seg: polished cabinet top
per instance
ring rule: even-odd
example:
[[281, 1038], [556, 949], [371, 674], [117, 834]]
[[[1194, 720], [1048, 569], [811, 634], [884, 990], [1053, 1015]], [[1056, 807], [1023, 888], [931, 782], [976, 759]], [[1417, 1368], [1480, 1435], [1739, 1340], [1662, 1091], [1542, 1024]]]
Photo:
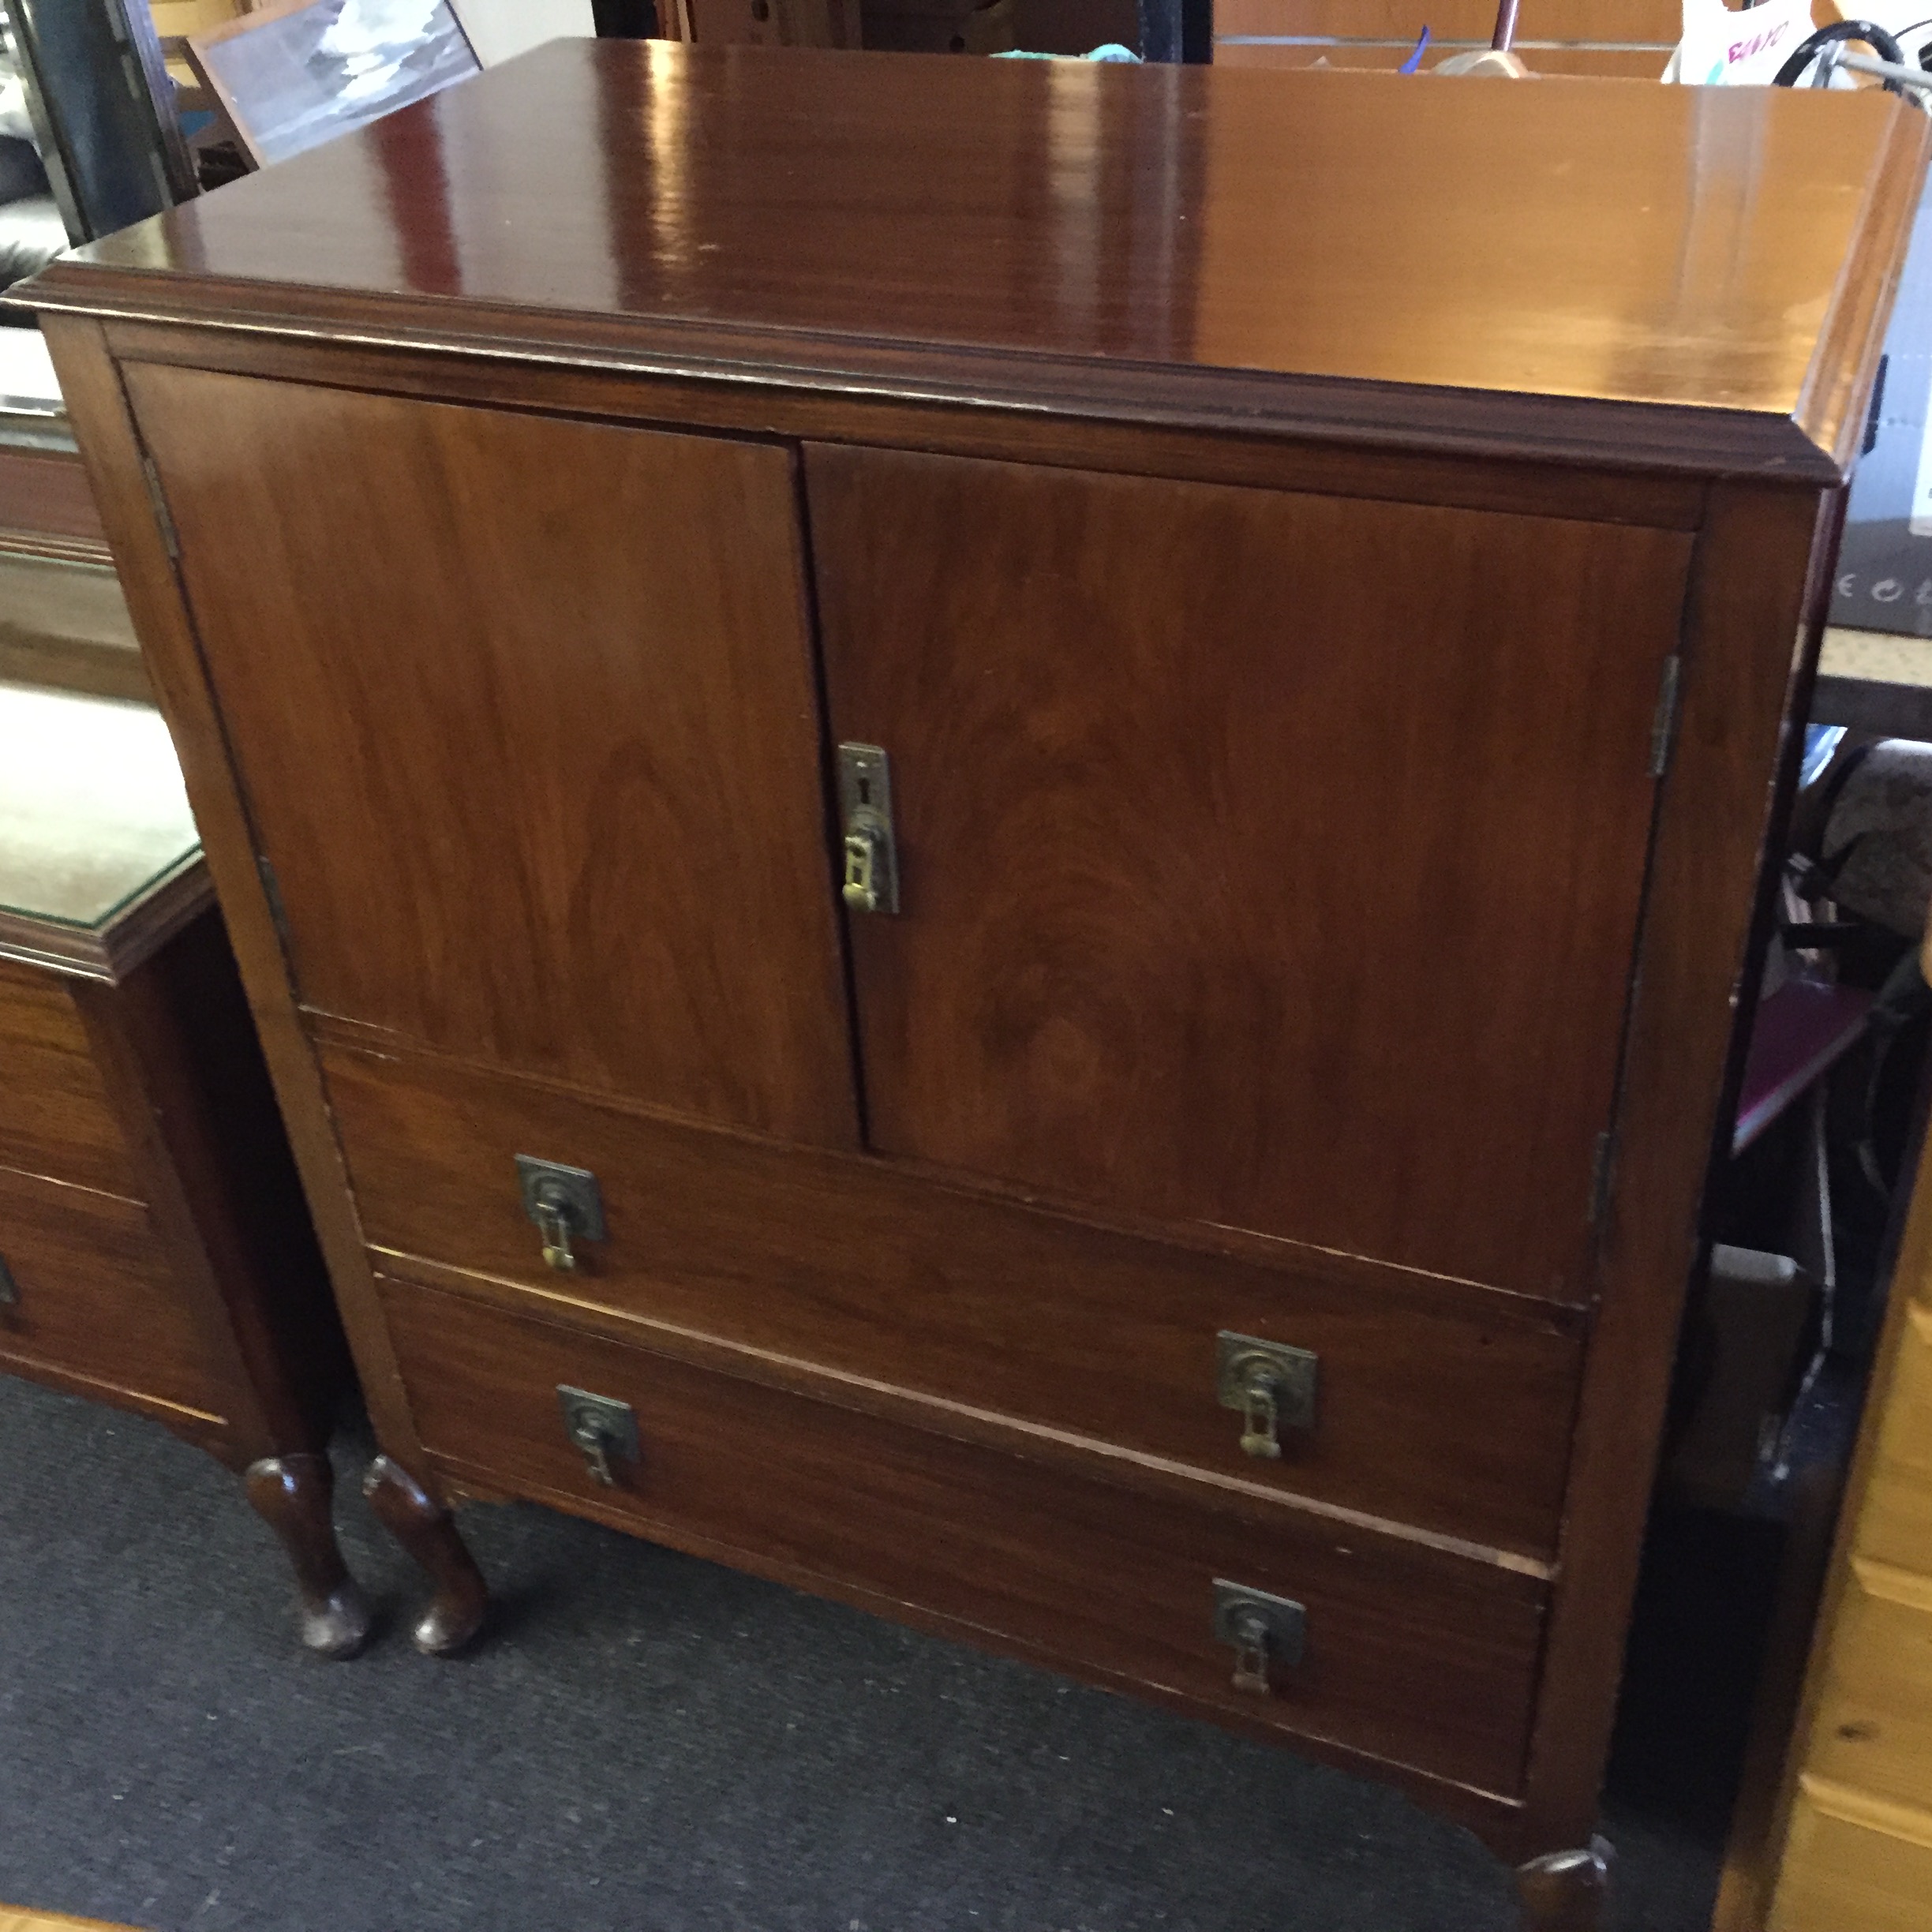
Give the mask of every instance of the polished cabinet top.
[[83, 251], [47, 270], [27, 298], [42, 306], [453, 346], [706, 376], [1112, 416], [1477, 445], [1685, 468], [1828, 475], [1848, 460], [1927, 141], [1926, 121], [1879, 92], [1696, 88], [1561, 78], [1519, 84], [1347, 73], [1281, 73], [564, 40]]
[[150, 950], [157, 918], [170, 930], [209, 897], [197, 837], [170, 739], [160, 715], [148, 706], [0, 681], [0, 954], [58, 960], [98, 971], [132, 963], [132, 950]]

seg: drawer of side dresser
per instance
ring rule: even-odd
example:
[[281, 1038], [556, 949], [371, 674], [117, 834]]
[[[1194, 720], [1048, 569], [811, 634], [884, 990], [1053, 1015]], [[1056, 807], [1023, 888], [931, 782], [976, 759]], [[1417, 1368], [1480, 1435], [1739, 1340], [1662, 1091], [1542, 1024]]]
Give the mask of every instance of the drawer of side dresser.
[[[1266, 1267], [1087, 1226], [1021, 1204], [952, 1190], [863, 1157], [827, 1156], [667, 1124], [500, 1076], [331, 1049], [323, 1057], [363, 1225], [374, 1247], [560, 1293], [696, 1334], [1466, 1539], [1541, 1556], [1554, 1550], [1580, 1353], [1573, 1314], [1515, 1297], [1316, 1256]], [[1312, 1352], [1316, 1359], [1312, 1427], [1280, 1426], [1279, 1459], [1242, 1452], [1243, 1417], [1219, 1402], [1222, 1332]], [[581, 1265], [569, 1275], [548, 1269], [517, 1187], [519, 1153], [593, 1170], [598, 1180], [607, 1238], [576, 1243]]]
[[0, 1256], [7, 1278], [0, 1286], [0, 1367], [31, 1373], [41, 1368], [206, 1416], [218, 1406], [206, 1343], [171, 1274], [144, 1207], [0, 1171]]
[[51, 1178], [133, 1200], [141, 1198], [124, 1139], [73, 999], [59, 976], [0, 960], [0, 1167]]
[[[598, 1516], [665, 1543], [896, 1615], [909, 1608], [957, 1632], [1109, 1681], [1149, 1688], [1203, 1713], [1315, 1739], [1505, 1795], [1518, 1784], [1546, 1592], [1538, 1581], [1503, 1567], [1282, 1511], [1275, 1525], [1100, 1482], [1007, 1453], [713, 1372], [676, 1359], [389, 1277], [381, 1290], [418, 1430], [431, 1457], [452, 1477]], [[1271, 1661], [1265, 1694], [1234, 1687], [1234, 1655], [1213, 1629], [1218, 1579], [1301, 1605], [1306, 1616], [1299, 1663]], [[565, 1429], [560, 1386], [623, 1405], [635, 1420], [636, 1453], [613, 1450], [604, 1486]]]

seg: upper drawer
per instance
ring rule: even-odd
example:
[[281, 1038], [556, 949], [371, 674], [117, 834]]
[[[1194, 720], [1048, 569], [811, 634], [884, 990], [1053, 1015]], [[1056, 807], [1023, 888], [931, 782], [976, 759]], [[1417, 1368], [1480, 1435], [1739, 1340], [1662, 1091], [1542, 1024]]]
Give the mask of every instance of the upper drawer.
[[854, 447], [808, 447], [806, 459], [832, 736], [889, 754], [900, 910], [848, 919], [871, 1147], [1133, 1213], [1233, 1226], [1559, 1300], [1586, 1301], [1597, 1137], [1608, 1128], [1655, 790], [1653, 738], [1664, 668], [1680, 632], [1691, 539], [1682, 532]]
[[[1021, 1457], [919, 1431], [401, 1282], [387, 1282], [384, 1303], [417, 1428], [432, 1456], [480, 1483], [612, 1519], [672, 1544], [904, 1616], [909, 1608], [945, 1619], [950, 1628], [1256, 1725], [1316, 1739], [1466, 1786], [1508, 1795], [1518, 1785], [1547, 1593], [1541, 1582], [1498, 1567], [1286, 1513], [1264, 1532], [1249, 1518], [1097, 1483]], [[1266, 1691], [1234, 1687], [1232, 1653], [1215, 1640], [1215, 1590], [1220, 1578], [1303, 1605], [1307, 1616], [1301, 1660], [1270, 1671]], [[595, 1482], [563, 1424], [559, 1386], [586, 1391], [633, 1411], [639, 1453], [610, 1455], [608, 1487]]]
[[0, 1166], [135, 1200], [142, 1198], [126, 1146], [73, 1001], [58, 976], [0, 960]]
[[[365, 1230], [376, 1246], [537, 1285], [702, 1335], [1477, 1541], [1542, 1555], [1555, 1548], [1580, 1354], [1575, 1316], [1518, 1298], [1304, 1254], [1279, 1267], [1228, 1259], [1092, 1227], [994, 1198], [964, 1194], [859, 1157], [831, 1157], [694, 1130], [445, 1063], [324, 1046], [322, 1060]], [[1218, 1400], [1218, 1335], [1227, 1331], [1316, 1354], [1313, 1428], [1282, 1427], [1278, 1462], [1242, 1453], [1243, 1419]], [[608, 1238], [578, 1244], [579, 1272], [552, 1273], [519, 1196], [515, 1157], [521, 1153], [593, 1171], [599, 1181]]]
[[207, 1416], [217, 1401], [208, 1346], [187, 1304], [144, 1207], [0, 1171], [0, 1256], [13, 1286], [0, 1309], [0, 1366], [49, 1369], [103, 1388]]

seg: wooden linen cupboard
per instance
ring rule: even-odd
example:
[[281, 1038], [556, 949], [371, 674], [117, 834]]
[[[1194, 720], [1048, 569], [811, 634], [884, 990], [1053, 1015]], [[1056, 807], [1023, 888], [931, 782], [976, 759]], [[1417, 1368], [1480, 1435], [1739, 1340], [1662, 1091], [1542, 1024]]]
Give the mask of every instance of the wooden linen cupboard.
[[436, 1579], [425, 1647], [467, 1638], [484, 1596], [444, 1507], [451, 1496], [526, 1496], [1160, 1700], [1405, 1786], [1518, 1861], [1532, 1925], [1595, 1924], [1606, 1866], [1591, 1833], [1653, 1454], [1765, 851], [1926, 143], [1923, 120], [1879, 95], [1234, 73], [564, 42], [54, 265], [33, 286], [200, 817], [384, 1448], [371, 1493]]

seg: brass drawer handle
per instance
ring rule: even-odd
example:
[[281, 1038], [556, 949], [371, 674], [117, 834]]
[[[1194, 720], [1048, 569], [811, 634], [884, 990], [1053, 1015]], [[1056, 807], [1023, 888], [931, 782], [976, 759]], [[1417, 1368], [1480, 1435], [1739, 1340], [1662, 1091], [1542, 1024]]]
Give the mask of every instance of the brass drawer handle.
[[556, 1391], [567, 1434], [584, 1456], [591, 1479], [602, 1487], [616, 1487], [613, 1458], [637, 1462], [641, 1453], [636, 1415], [629, 1406], [616, 1399], [568, 1385], [558, 1385]]
[[539, 1230], [543, 1260], [548, 1266], [560, 1271], [576, 1272], [581, 1262], [574, 1245], [576, 1240], [603, 1241], [607, 1235], [599, 1186], [595, 1175], [588, 1170], [519, 1154], [515, 1158], [521, 1196], [526, 1214]]
[[1234, 1687], [1250, 1694], [1271, 1695], [1275, 1668], [1291, 1669], [1301, 1664], [1305, 1649], [1306, 1611], [1300, 1603], [1221, 1578], [1214, 1582], [1213, 1630], [1217, 1640], [1234, 1649]]
[[1228, 1331], [1219, 1335], [1218, 1393], [1221, 1406], [1240, 1412], [1244, 1421], [1239, 1446], [1248, 1456], [1277, 1460], [1282, 1455], [1280, 1434], [1283, 1428], [1311, 1432], [1314, 1427], [1319, 1357], [1309, 1351]]

